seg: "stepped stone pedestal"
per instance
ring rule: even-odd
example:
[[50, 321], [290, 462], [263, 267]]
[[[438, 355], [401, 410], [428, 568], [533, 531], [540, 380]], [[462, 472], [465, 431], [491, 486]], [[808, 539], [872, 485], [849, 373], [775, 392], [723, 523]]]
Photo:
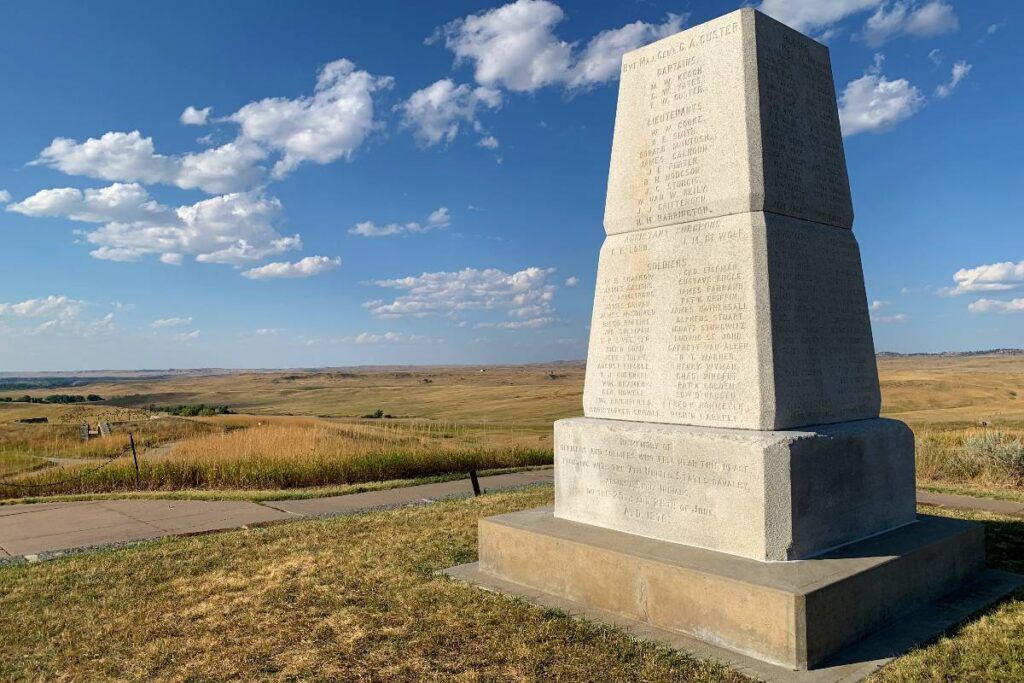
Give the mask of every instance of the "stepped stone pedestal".
[[[447, 571], [476, 584], [632, 628], [645, 635], [724, 659], [771, 680], [854, 680], [897, 651], [946, 627], [1019, 584], [1015, 577], [984, 572], [984, 532], [979, 524], [915, 515], [914, 436], [902, 422], [879, 418], [880, 398], [872, 337], [827, 47], [751, 9], [742, 9], [629, 53], [623, 58], [605, 215], [606, 239], [600, 254], [583, 403], [585, 416], [555, 423], [555, 506], [480, 520], [480, 562]], [[875, 631], [886, 655], [866, 647]]]

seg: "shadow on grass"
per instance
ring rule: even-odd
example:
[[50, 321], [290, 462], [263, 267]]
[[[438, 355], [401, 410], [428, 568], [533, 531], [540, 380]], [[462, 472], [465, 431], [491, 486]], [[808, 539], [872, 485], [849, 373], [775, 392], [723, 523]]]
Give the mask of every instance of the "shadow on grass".
[[1002, 520], [980, 520], [985, 526], [987, 559], [988, 567], [1018, 573], [1024, 573], [1024, 519], [1018, 521]]
[[[1024, 605], [1024, 588], [1018, 588], [983, 608], [972, 612], [969, 616], [911, 649], [871, 677], [872, 681], [896, 681], [919, 680], [923, 670], [943, 671], [946, 680], [992, 680], [992, 667], [1018, 666], [1015, 646], [1008, 651], [1000, 645], [1003, 635], [1015, 629]], [[987, 565], [989, 569], [1020, 574], [1024, 573], [1024, 519], [985, 519], [979, 513], [950, 512], [948, 516], [967, 518], [981, 523], [985, 526]]]

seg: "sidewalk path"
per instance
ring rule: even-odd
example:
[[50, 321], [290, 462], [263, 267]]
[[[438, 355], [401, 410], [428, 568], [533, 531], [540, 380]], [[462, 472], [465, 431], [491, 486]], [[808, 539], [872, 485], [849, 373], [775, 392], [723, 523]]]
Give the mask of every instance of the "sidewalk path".
[[[146, 500], [109, 500], [0, 506], [0, 560], [13, 556], [34, 557], [72, 550], [139, 541], [174, 535], [186, 535], [231, 529], [256, 524], [307, 517], [339, 514], [428, 502], [443, 498], [472, 494], [469, 479], [322, 498], [259, 503], [236, 501]], [[484, 491], [553, 482], [552, 470], [544, 469], [479, 478]]]
[[[277, 521], [353, 513], [368, 510], [431, 502], [440, 499], [471, 494], [470, 481], [464, 480], [321, 498], [262, 502], [162, 500], [112, 500], [0, 506], [0, 561], [18, 556], [33, 559], [40, 555], [50, 555], [72, 550], [139, 541], [174, 535], [186, 535], [224, 530]], [[918, 491], [918, 502], [926, 505], [985, 510], [1003, 514], [1024, 516], [1024, 503]], [[553, 482], [552, 469], [542, 469], [480, 478], [480, 483], [485, 491]]]
[[917, 494], [917, 503], [946, 508], [958, 508], [988, 511], [1008, 515], [1019, 515], [1024, 516], [1024, 502], [973, 497], [961, 495], [931, 492], [919, 490]]

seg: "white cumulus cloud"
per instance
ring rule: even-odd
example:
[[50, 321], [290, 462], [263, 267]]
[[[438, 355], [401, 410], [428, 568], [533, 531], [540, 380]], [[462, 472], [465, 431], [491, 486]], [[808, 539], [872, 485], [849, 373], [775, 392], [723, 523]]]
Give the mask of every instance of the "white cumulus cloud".
[[556, 37], [552, 30], [565, 16], [560, 6], [546, 0], [518, 0], [505, 6], [455, 20], [442, 28], [445, 44], [455, 55], [457, 62], [472, 62], [475, 69], [475, 80], [482, 86], [496, 88], [501, 87], [512, 91], [529, 92], [544, 86], [565, 81], [572, 65], [572, 45]]
[[191, 324], [193, 318], [189, 317], [173, 317], [171, 318], [159, 319], [152, 322], [150, 326], [155, 329], [185, 326]]
[[918, 37], [929, 37], [954, 32], [959, 29], [959, 22], [952, 6], [942, 0], [932, 0], [921, 5], [909, 0], [898, 0], [894, 2], [881, 4], [864, 25], [863, 38], [868, 45], [876, 47], [902, 34]]
[[108, 313], [98, 318], [88, 319], [81, 314], [88, 305], [85, 301], [74, 299], [65, 295], [51, 295], [12, 303], [0, 303], [0, 318], [7, 318], [12, 324], [8, 326], [0, 326], [5, 332], [29, 335], [56, 335], [79, 338], [91, 337], [116, 331], [113, 312]]
[[[185, 189], [197, 188], [211, 194], [233, 193], [251, 189], [265, 180], [266, 170], [261, 164], [273, 154], [276, 158], [271, 170], [273, 178], [282, 178], [299, 165], [308, 162], [325, 164], [351, 155], [380, 124], [374, 117], [373, 93], [393, 85], [391, 77], [377, 77], [356, 68], [350, 60], [340, 59], [326, 65], [319, 71], [313, 95], [294, 98], [268, 98], [247, 104], [223, 120], [238, 124], [240, 131], [236, 139], [221, 146], [183, 155], [165, 155], [157, 153], [153, 140], [137, 130], [126, 132], [111, 131], [83, 142], [63, 137], [55, 138], [32, 163], [51, 167], [68, 174], [120, 182], [173, 185]], [[198, 124], [207, 122], [211, 108], [198, 109], [190, 106], [180, 116], [181, 123]]]
[[480, 109], [498, 109], [502, 103], [502, 96], [499, 90], [486, 87], [473, 88], [466, 84], [456, 85], [451, 79], [445, 78], [415, 92], [395, 108], [402, 113], [404, 126], [413, 130], [416, 140], [424, 147], [453, 141], [464, 123], [482, 131], [477, 116]]
[[314, 276], [334, 269], [340, 266], [341, 262], [340, 257], [308, 256], [296, 262], [277, 262], [271, 263], [244, 271], [243, 275], [250, 279], [295, 278], [302, 278]]
[[968, 305], [969, 311], [973, 313], [1001, 313], [1005, 314], [1012, 313], [1024, 313], [1024, 298], [1017, 298], [1007, 301], [982, 298]]
[[1016, 263], [1008, 261], [990, 264], [985, 264], [971, 268], [963, 268], [956, 271], [953, 276], [955, 287], [939, 289], [938, 294], [944, 296], [955, 296], [970, 293], [1001, 291], [1011, 290], [1024, 285], [1024, 260]]
[[907, 315], [900, 313], [889, 315], [872, 315], [870, 319], [872, 323], [885, 324], [902, 323], [907, 321]]
[[144, 138], [138, 130], [127, 133], [119, 132], [107, 132], [99, 138], [90, 138], [81, 143], [68, 138], [56, 138], [44, 149], [33, 163], [52, 167], [70, 175], [80, 175], [108, 180], [151, 183], [170, 183], [175, 175], [176, 163], [173, 158], [157, 154], [151, 138]]
[[34, 217], [64, 217], [77, 221], [97, 223], [147, 221], [152, 222], [175, 221], [174, 211], [152, 200], [145, 189], [137, 183], [116, 183], [107, 187], [94, 189], [58, 188], [41, 190], [19, 202], [7, 205], [6, 210]]
[[491, 322], [482, 322], [475, 325], [476, 328], [485, 329], [489, 328], [502, 329], [535, 329], [547, 326], [553, 322], [554, 318], [546, 316], [522, 320], [506, 321], [497, 323]]
[[963, 79], [967, 77], [972, 68], [971, 64], [961, 60], [953, 64], [950, 81], [947, 83], [938, 85], [935, 92], [936, 96], [942, 98], [946, 98], [951, 95]]
[[9, 191], [0, 189], [0, 203], [6, 203], [11, 201], [12, 197]]
[[682, 29], [683, 17], [670, 13], [662, 24], [653, 24], [637, 21], [617, 29], [604, 30], [592, 38], [578, 56], [567, 82], [571, 88], [581, 88], [609, 81], [618, 77], [623, 54], [644, 45], [676, 33]]
[[379, 225], [371, 221], [361, 221], [349, 230], [349, 234], [367, 237], [380, 237], [414, 233], [421, 233], [436, 229], [443, 229], [450, 226], [451, 219], [448, 207], [441, 207], [430, 213], [425, 222], [412, 221], [404, 223], [391, 223]]
[[43, 190], [20, 202], [8, 205], [5, 210], [32, 216], [58, 216], [89, 223], [105, 223], [101, 227], [84, 233], [85, 239], [96, 247], [91, 253], [95, 258], [119, 261], [138, 260], [148, 255], [158, 255], [164, 263], [179, 265], [187, 254], [202, 262], [242, 265], [302, 247], [300, 236], [282, 236], [275, 227], [281, 216], [282, 210], [279, 200], [255, 192], [226, 194], [175, 208], [158, 204], [137, 182], [81, 191], [74, 188], [59, 188]]
[[486, 135], [477, 142], [478, 146], [493, 150], [498, 148], [500, 144], [498, 139], [491, 135]]
[[99, 138], [90, 138], [81, 143], [67, 138], [55, 138], [32, 164], [49, 166], [68, 174], [121, 182], [172, 185], [186, 189], [198, 188], [209, 193], [233, 192], [250, 187], [262, 177], [263, 170], [257, 164], [267, 155], [261, 148], [242, 140], [198, 153], [179, 156], [167, 156], [156, 153], [153, 141], [136, 130], [131, 132], [107, 132]]
[[924, 105], [925, 99], [918, 88], [905, 79], [888, 80], [881, 71], [882, 55], [876, 55], [875, 64], [865, 75], [848, 83], [839, 98], [839, 113], [843, 136], [849, 136], [864, 132], [878, 133], [889, 129], [912, 116]]
[[547, 0], [518, 0], [503, 6], [455, 20], [440, 28], [437, 35], [456, 56], [456, 63], [472, 62], [476, 83], [487, 88], [501, 88], [517, 92], [531, 92], [546, 86], [557, 85], [573, 88], [582, 88], [617, 78], [622, 55], [626, 52], [681, 30], [682, 17], [670, 13], [661, 25], [638, 21], [619, 28], [602, 31], [592, 38], [581, 51], [575, 51], [575, 45], [558, 37], [553, 29], [566, 17], [564, 11], [556, 4]]
[[805, 33], [830, 26], [853, 14], [877, 7], [883, 0], [763, 0], [758, 7], [759, 10], [785, 24]]
[[368, 283], [378, 287], [400, 290], [404, 292], [389, 303], [382, 300], [376, 300], [363, 304], [378, 318], [423, 317], [433, 315], [445, 315], [455, 317], [467, 311], [504, 311], [511, 317], [542, 317], [552, 312], [552, 301], [557, 287], [548, 281], [555, 269], [531, 267], [511, 274], [498, 269], [479, 269], [469, 268], [453, 272], [436, 272], [402, 278], [379, 280]]
[[31, 299], [15, 303], [0, 303], [0, 315], [6, 315], [26, 318], [53, 317], [66, 319], [77, 318], [85, 304], [84, 301], [72, 299], [64, 295], [50, 295], [46, 297]]
[[178, 334], [173, 337], [175, 341], [182, 342], [187, 342], [197, 340], [201, 336], [201, 332], [198, 330], [194, 330], [192, 331], [186, 332]]
[[356, 336], [342, 338], [341, 341], [345, 343], [353, 343], [359, 345], [407, 344], [428, 344], [441, 342], [441, 340], [421, 335], [407, 335], [395, 332], [390, 331], [382, 333], [375, 333], [363, 332]]
[[178, 159], [178, 170], [172, 183], [184, 189], [197, 188], [209, 193], [228, 193], [248, 189], [259, 183], [264, 178], [264, 168], [258, 164], [267, 157], [266, 151], [258, 145], [243, 138], [193, 154], [184, 155]]
[[180, 114], [179, 121], [185, 125], [205, 125], [212, 109], [211, 107], [207, 107], [200, 109], [190, 105]]
[[281, 157], [273, 167], [273, 176], [281, 178], [301, 164], [308, 162], [325, 164], [343, 157], [350, 157], [378, 124], [374, 118], [373, 92], [391, 87], [393, 80], [389, 77], [377, 77], [357, 68], [348, 59], [339, 59], [326, 65], [319, 71], [313, 96], [293, 98], [268, 98], [248, 104], [227, 118], [241, 126], [242, 137], [280, 153]]

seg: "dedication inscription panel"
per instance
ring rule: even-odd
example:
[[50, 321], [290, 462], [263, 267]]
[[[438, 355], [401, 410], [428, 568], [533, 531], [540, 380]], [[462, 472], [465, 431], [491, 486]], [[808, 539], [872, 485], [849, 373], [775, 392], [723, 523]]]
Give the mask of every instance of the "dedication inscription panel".
[[614, 421], [563, 420], [556, 423], [556, 471], [555, 516], [648, 537], [756, 557], [763, 554], [765, 542], [765, 514], [764, 457], [751, 441], [741, 435], [723, 435], [721, 430], [689, 431], [680, 435], [678, 426], [650, 425], [638, 432]]

